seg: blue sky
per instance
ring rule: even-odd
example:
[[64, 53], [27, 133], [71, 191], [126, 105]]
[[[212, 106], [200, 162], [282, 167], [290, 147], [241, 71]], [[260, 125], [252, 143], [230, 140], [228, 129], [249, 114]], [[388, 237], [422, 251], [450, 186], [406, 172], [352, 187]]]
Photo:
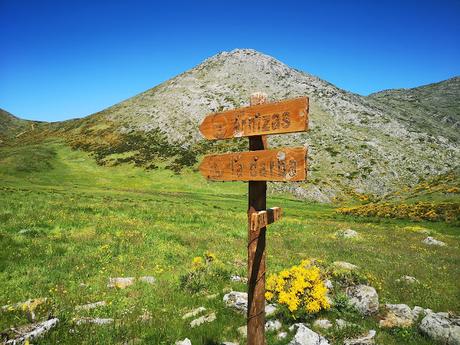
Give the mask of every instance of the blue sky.
[[446, 79], [460, 74], [460, 1], [259, 1], [141, 1], [137, 0], [123, 1], [58, 1], [42, 0], [38, 1], [0, 0], [0, 107], [18, 116], [29, 119], [55, 121], [88, 115], [152, 87], [198, 64], [204, 59], [221, 51], [237, 48], [252, 48], [273, 56], [291, 66], [318, 76], [344, 89], [364, 95], [387, 88], [413, 87]]

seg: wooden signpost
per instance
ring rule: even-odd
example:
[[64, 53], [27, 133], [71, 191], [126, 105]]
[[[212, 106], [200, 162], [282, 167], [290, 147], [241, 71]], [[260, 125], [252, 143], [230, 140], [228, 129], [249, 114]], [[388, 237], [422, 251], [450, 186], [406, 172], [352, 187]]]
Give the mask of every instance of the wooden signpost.
[[265, 258], [266, 226], [281, 218], [281, 209], [277, 207], [266, 209], [266, 181], [301, 181], [306, 179], [307, 166], [306, 159], [307, 151], [304, 147], [269, 149], [265, 135], [299, 132], [308, 130], [308, 117], [309, 105], [307, 96], [273, 103], [266, 103], [266, 94], [256, 93], [251, 95], [250, 106], [232, 110], [210, 114], [204, 119], [200, 126], [200, 132], [207, 140], [215, 140], [239, 137], [249, 137], [249, 151], [206, 156], [199, 168], [202, 175], [209, 180], [216, 181], [248, 181], [248, 292], [247, 331], [248, 345], [265, 345], [264, 333], [265, 327]]

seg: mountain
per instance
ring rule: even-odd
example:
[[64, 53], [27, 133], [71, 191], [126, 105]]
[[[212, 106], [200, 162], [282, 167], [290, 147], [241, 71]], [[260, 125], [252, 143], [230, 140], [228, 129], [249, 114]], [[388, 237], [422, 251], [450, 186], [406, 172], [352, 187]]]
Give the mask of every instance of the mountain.
[[257, 91], [266, 92], [272, 101], [307, 95], [310, 99], [310, 132], [269, 137], [270, 147], [283, 146], [308, 145], [309, 149], [309, 180], [304, 184], [270, 184], [272, 190], [287, 190], [301, 197], [327, 202], [345, 199], [351, 196], [362, 199], [384, 195], [404, 187], [414, 185], [426, 178], [451, 171], [460, 159], [458, 125], [460, 99], [458, 95], [459, 78], [411, 90], [390, 90], [365, 97], [345, 91], [317, 77], [290, 67], [271, 57], [250, 49], [237, 49], [230, 52], [222, 52], [206, 60], [198, 66], [138, 95], [83, 119], [50, 124], [44, 131], [65, 137], [72, 146], [92, 151], [100, 163], [127, 161], [142, 165], [143, 159], [156, 159], [167, 151], [180, 156], [179, 161], [196, 162], [194, 155], [216, 150], [240, 150], [246, 148], [247, 140], [239, 139], [224, 143], [205, 143], [198, 132], [199, 123], [207, 113], [248, 105], [250, 93]]
[[29, 121], [24, 120], [20, 119], [8, 112], [0, 108], [0, 144], [8, 139], [13, 136], [21, 135], [21, 132], [25, 130], [30, 127]]
[[369, 98], [387, 108], [389, 107], [399, 119], [409, 124], [414, 130], [429, 132], [436, 135], [446, 137], [455, 142], [458, 142], [460, 126], [460, 77], [456, 77], [440, 82], [410, 89], [404, 89], [386, 90], [369, 95]]

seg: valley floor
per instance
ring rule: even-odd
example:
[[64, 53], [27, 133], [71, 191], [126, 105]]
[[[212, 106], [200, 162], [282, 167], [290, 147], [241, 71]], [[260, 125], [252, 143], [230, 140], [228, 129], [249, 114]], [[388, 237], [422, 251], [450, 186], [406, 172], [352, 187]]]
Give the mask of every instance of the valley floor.
[[[242, 183], [208, 183], [195, 172], [184, 172], [180, 175], [161, 169], [148, 171], [128, 166], [100, 167], [85, 153], [71, 150], [57, 141], [26, 148], [0, 148], [0, 306], [42, 297], [48, 299], [46, 310], [36, 312], [43, 317], [53, 315], [60, 319], [58, 326], [35, 344], [123, 344], [128, 343], [171, 344], [188, 336], [194, 344], [218, 344], [223, 341], [245, 342], [237, 332], [238, 327], [245, 325], [245, 318], [223, 304], [222, 296], [230, 290], [245, 291], [245, 284], [220, 279], [204, 282], [197, 294], [188, 292], [181, 287], [179, 278], [192, 269], [194, 258], [211, 252], [229, 273], [246, 276], [246, 185]], [[443, 222], [413, 222], [401, 220], [351, 217], [337, 214], [332, 206], [306, 203], [279, 195], [269, 197], [268, 206], [282, 206], [284, 214], [282, 220], [270, 226], [267, 233], [267, 273], [274, 273], [298, 263], [305, 258], [318, 258], [326, 262], [345, 261], [355, 264], [367, 275], [378, 292], [381, 303], [404, 303], [412, 307], [417, 305], [437, 311], [460, 312], [460, 232], [457, 225]], [[341, 317], [377, 331], [376, 344], [434, 344], [413, 328], [398, 330], [383, 330], [378, 327], [378, 319], [331, 311], [333, 317]], [[200, 305], [216, 313], [216, 320], [194, 328], [181, 316]], [[139, 282], [125, 289], [107, 288], [109, 277], [135, 277], [154, 276], [155, 284]], [[27, 323], [27, 318], [20, 312], [0, 311], [0, 330]], [[116, 321], [109, 325], [75, 325], [74, 319], [87, 316], [112, 318]], [[445, 247], [428, 246], [421, 241], [427, 236], [421, 229], [446, 243]], [[350, 228], [361, 234], [355, 239], [337, 238], [335, 232]], [[75, 310], [75, 306], [105, 300], [106, 305], [89, 311]], [[421, 283], [412, 285], [395, 282], [403, 275], [415, 276]], [[268, 344], [287, 344], [291, 337], [278, 341], [273, 334], [268, 334]], [[321, 317], [328, 317], [328, 312], [322, 312]]]

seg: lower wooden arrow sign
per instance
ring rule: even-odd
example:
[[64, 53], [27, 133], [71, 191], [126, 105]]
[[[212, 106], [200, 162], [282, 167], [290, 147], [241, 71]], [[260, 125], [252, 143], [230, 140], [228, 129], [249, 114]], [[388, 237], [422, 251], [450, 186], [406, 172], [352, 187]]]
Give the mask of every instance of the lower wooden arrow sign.
[[276, 221], [281, 218], [281, 208], [279, 207], [274, 207], [266, 210], [261, 211], [253, 213], [251, 216], [251, 231], [255, 231], [264, 227]]
[[306, 161], [307, 149], [303, 147], [297, 147], [293, 148], [284, 148], [269, 150], [263, 150], [213, 155], [205, 156], [199, 167], [201, 174], [209, 180], [220, 181], [302, 181], [306, 179], [307, 162]]

